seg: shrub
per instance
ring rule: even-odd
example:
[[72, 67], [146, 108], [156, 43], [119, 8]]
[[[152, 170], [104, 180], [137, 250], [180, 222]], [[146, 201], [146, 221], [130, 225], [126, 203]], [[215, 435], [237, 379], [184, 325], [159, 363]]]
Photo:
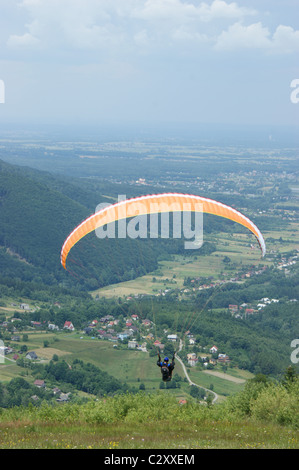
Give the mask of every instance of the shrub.
[[298, 399], [299, 393], [299, 382], [298, 380], [287, 388], [280, 384], [272, 386], [264, 390], [259, 394], [258, 399], [251, 403], [251, 414], [254, 419], [269, 421], [282, 425], [291, 425], [299, 430], [299, 403]]

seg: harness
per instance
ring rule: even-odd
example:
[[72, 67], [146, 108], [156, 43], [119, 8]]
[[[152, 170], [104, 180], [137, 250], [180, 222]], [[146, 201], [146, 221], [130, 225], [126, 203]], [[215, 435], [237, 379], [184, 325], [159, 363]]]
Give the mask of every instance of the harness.
[[169, 372], [170, 372], [168, 367], [167, 364], [163, 364], [161, 367], [161, 371], [163, 376], [163, 379], [165, 379], [169, 378]]

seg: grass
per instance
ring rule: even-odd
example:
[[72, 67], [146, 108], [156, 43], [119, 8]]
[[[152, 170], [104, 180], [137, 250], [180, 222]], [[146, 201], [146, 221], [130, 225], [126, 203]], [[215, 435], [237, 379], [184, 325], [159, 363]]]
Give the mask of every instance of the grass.
[[209, 374], [204, 371], [200, 371], [196, 372], [192, 370], [189, 375], [191, 380], [197, 383], [206, 388], [211, 389], [211, 385], [213, 387], [213, 391], [219, 395], [224, 396], [230, 395], [238, 392], [243, 389], [244, 384], [236, 383], [226, 379], [215, 376]]
[[190, 423], [177, 423], [170, 420], [157, 423], [143, 424], [121, 424], [116, 427], [112, 425], [82, 425], [81, 423], [69, 425], [38, 423], [8, 423], [0, 425], [0, 449], [111, 449], [115, 450], [124, 449], [260, 449], [298, 449], [298, 432], [272, 425], [263, 425], [241, 421], [236, 423], [216, 421], [212, 422]]
[[3, 410], [0, 416], [0, 449], [111, 449], [115, 450], [122, 449], [292, 449], [299, 449], [299, 430], [290, 427], [248, 418], [242, 418], [226, 413], [223, 405], [216, 405], [210, 408], [203, 405], [178, 405], [169, 392], [159, 392], [148, 396], [141, 394], [133, 397], [129, 395], [101, 400], [83, 405], [68, 405], [46, 406]]

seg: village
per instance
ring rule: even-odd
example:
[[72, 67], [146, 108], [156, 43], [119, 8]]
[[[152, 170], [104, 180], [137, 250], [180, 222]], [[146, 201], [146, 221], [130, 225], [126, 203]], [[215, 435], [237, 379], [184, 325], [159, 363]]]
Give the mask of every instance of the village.
[[[94, 340], [98, 339], [113, 342], [113, 348], [125, 348], [150, 353], [150, 355], [163, 354], [167, 344], [173, 344], [173, 350], [178, 349], [178, 345], [181, 339], [179, 334], [175, 333], [170, 333], [166, 330], [163, 331], [163, 342], [155, 337], [155, 325], [150, 319], [140, 319], [137, 314], [133, 314], [124, 320], [115, 318], [111, 315], [107, 315], [94, 320], [90, 322], [82, 329], [76, 329], [71, 321], [65, 321], [62, 329], [50, 322], [46, 327], [41, 322], [31, 321], [31, 328], [35, 331], [45, 331], [45, 328], [49, 331], [61, 334], [76, 334], [77, 340], [83, 340], [86, 338]], [[218, 364], [230, 364], [230, 358], [226, 354], [218, 352], [218, 346], [212, 345], [205, 354], [206, 348], [201, 348], [204, 352], [200, 353], [191, 352], [197, 341], [195, 336], [188, 330], [184, 336], [185, 346], [185, 354], [181, 356], [186, 365], [193, 367], [200, 363], [205, 367], [214, 366]], [[24, 342], [28, 336], [27, 332], [18, 333], [16, 326], [11, 329], [11, 335], [8, 345], [0, 344], [0, 358], [6, 357], [10, 360], [16, 362], [21, 359], [31, 361], [44, 362], [44, 358], [38, 356], [35, 351], [28, 351], [26, 343], [18, 348], [17, 343]], [[1, 323], [0, 328], [8, 328], [8, 321]], [[44, 347], [48, 347], [48, 342], [44, 341]], [[40, 382], [36, 386], [44, 386]], [[120, 329], [120, 325], [125, 327]], [[14, 323], [14, 319], [10, 320]]]

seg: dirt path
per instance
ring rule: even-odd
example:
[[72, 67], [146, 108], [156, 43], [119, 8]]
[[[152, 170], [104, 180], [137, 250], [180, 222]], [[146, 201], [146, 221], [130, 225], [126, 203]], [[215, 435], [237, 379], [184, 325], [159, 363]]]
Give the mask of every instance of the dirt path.
[[[206, 388], [191, 381], [191, 380], [188, 374], [185, 366], [183, 362], [179, 356], [177, 355], [176, 354], [176, 358], [180, 363], [182, 367], [188, 381], [190, 385], [194, 385], [205, 390], [205, 391], [210, 393], [215, 396], [214, 397], [212, 403], [215, 403], [218, 399], [218, 395], [213, 391]], [[180, 340], [180, 344], [179, 351], [180, 352], [183, 346], [183, 344], [182, 340]]]
[[205, 370], [204, 373], [214, 376], [237, 383], [241, 384], [246, 382], [246, 380], [229, 375], [228, 374], [216, 371], [213, 371]]

